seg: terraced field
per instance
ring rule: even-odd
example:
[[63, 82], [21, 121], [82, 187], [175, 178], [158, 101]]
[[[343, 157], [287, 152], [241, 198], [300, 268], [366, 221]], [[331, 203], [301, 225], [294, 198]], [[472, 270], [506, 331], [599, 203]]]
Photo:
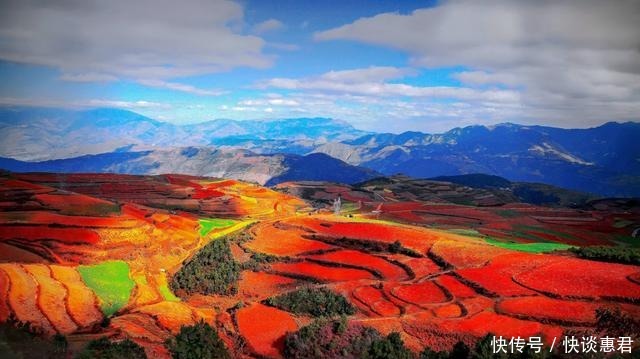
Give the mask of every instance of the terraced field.
[[[597, 309], [617, 309], [636, 319], [640, 316], [640, 266], [590, 261], [562, 250], [568, 247], [612, 242], [609, 236], [596, 236], [585, 227], [604, 231], [610, 225], [619, 227], [613, 233], [624, 236], [638, 220], [636, 214], [584, 212], [513, 205], [496, 210], [447, 204], [394, 202], [372, 214], [380, 206], [357, 193], [347, 194], [361, 203], [344, 216], [314, 210], [296, 197], [242, 182], [179, 176], [70, 175], [26, 174], [0, 176], [0, 322], [12, 318], [27, 322], [47, 336], [60, 333], [79, 345], [95, 337], [128, 338], [143, 346], [148, 357], [165, 358], [171, 356], [164, 342], [179, 332], [181, 327], [204, 320], [216, 329], [233, 357], [281, 357], [286, 333], [300, 329], [313, 321], [312, 314], [271, 306], [267, 299], [303, 288], [310, 290], [323, 288], [342, 296], [354, 309], [348, 320], [383, 333], [399, 332], [406, 345], [417, 352], [428, 346], [435, 350], [450, 350], [458, 340], [470, 345], [488, 333], [505, 336], [542, 336], [546, 344], [565, 333], [594, 329]], [[177, 276], [188, 262], [197, 278]], [[200, 290], [204, 281], [216, 281], [210, 288], [224, 288], [206, 293]], [[327, 188], [329, 194], [342, 193], [343, 187]], [[451, 217], [434, 222], [439, 226], [429, 228], [429, 219]], [[578, 218], [600, 218], [596, 222]]]

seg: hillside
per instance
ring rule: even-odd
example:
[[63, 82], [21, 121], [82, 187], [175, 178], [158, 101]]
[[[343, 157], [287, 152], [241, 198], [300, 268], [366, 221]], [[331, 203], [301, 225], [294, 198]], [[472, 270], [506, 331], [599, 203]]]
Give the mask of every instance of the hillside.
[[158, 174], [173, 173], [224, 178], [231, 178], [263, 184], [273, 185], [284, 181], [312, 179], [345, 183], [355, 183], [379, 176], [375, 171], [351, 165], [323, 154], [313, 154], [305, 156], [285, 154], [262, 155], [239, 149], [216, 149], [209, 147], [188, 147], [169, 150], [160, 150], [133, 152], [114, 152], [95, 155], [87, 155], [73, 158], [35, 162], [27, 162], [4, 158], [0, 158], [0, 169], [16, 172], [55, 172], [84, 173], [89, 172], [135, 174]]
[[[640, 312], [640, 267], [633, 262], [611, 263], [635, 258], [618, 254], [638, 252], [631, 233], [640, 225], [637, 212], [552, 208], [513, 203], [498, 207], [479, 207], [421, 198], [417, 188], [439, 186], [440, 195], [446, 195], [446, 182], [416, 182], [407, 187], [398, 179], [376, 179], [360, 188], [316, 182], [281, 183], [278, 191], [239, 181], [181, 175], [140, 176], [107, 174], [3, 173], [0, 177], [0, 316], [2, 333], [22, 333], [13, 320], [24, 322], [41, 334], [42, 345], [26, 345], [25, 334], [0, 337], [5, 352], [17, 356], [51, 348], [63, 338], [69, 344], [58, 348], [56, 353], [75, 357], [102, 336], [117, 342], [128, 339], [148, 358], [175, 358], [174, 340], [180, 339], [194, 345], [219, 338], [219, 350], [234, 358], [278, 358], [299, 347], [298, 342], [315, 346], [335, 339], [362, 358], [369, 348], [366, 337], [381, 340], [396, 331], [402, 347], [416, 355], [425, 349], [448, 352], [462, 344], [472, 347], [490, 333], [501, 336], [540, 336], [546, 347], [565, 334], [605, 335], [618, 323], [634, 323]], [[329, 207], [313, 208], [290, 192], [306, 191], [327, 201], [343, 196], [342, 214], [332, 214]], [[312, 321], [326, 315], [345, 318], [315, 331]], [[205, 339], [184, 338], [183, 327], [195, 335], [204, 324], [211, 327]]]
[[472, 126], [454, 129], [442, 134], [426, 134], [418, 132], [408, 132], [401, 134], [370, 134], [357, 139], [321, 145], [315, 150], [358, 165], [370, 168], [387, 175], [402, 174], [419, 178], [479, 173], [501, 176], [511, 181], [545, 183], [565, 188], [607, 196], [640, 197], [640, 144], [636, 140], [640, 135], [640, 123], [609, 123], [595, 128], [570, 130], [550, 127], [504, 124], [490, 127], [482, 126]]

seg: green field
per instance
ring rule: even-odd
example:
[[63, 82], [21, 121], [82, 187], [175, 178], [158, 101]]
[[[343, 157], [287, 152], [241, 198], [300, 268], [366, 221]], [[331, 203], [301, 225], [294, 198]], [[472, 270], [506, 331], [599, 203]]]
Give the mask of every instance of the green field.
[[445, 231], [455, 234], [473, 237], [483, 238], [485, 236], [481, 234], [481, 233], [474, 229], [454, 228], [456, 229], [449, 229]]
[[524, 243], [506, 242], [497, 240], [492, 238], [487, 237], [483, 239], [488, 243], [497, 247], [514, 250], [532, 253], [537, 253], [550, 252], [556, 250], [565, 250], [574, 247], [574, 246], [559, 243], [549, 242]]
[[236, 221], [230, 219], [211, 218], [207, 219], [199, 219], [200, 228], [199, 233], [201, 237], [205, 236], [211, 231], [215, 229], [230, 227], [236, 223]]
[[123, 261], [118, 260], [114, 261], [108, 261], [94, 265], [82, 265], [77, 268], [86, 285], [93, 290], [100, 300], [101, 309], [104, 315], [108, 317], [112, 315], [128, 303], [132, 290], [135, 285], [134, 281], [129, 277], [129, 267], [127, 263]]
[[172, 301], [177, 302], [181, 300], [172, 293], [167, 284], [163, 284], [163, 285], [158, 286], [158, 290], [163, 297], [166, 301]]

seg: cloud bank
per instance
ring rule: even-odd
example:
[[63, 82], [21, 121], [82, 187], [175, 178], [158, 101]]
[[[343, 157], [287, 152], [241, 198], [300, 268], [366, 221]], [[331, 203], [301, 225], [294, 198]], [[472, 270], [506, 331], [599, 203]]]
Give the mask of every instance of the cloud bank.
[[462, 0], [445, 2], [433, 8], [417, 10], [409, 14], [387, 13], [357, 20], [352, 23], [314, 34], [317, 41], [350, 40], [402, 50], [411, 56], [410, 62], [413, 66], [431, 68], [461, 66], [470, 69], [455, 75], [465, 86], [482, 88], [490, 85], [520, 91], [523, 104], [522, 116], [565, 126], [577, 126], [609, 119], [622, 119], [637, 118], [640, 108], [640, 2], [633, 0], [609, 1], [582, 0], [548, 1], [518, 1], [492, 0], [479, 2]]
[[[13, 62], [49, 66], [60, 70], [64, 80], [90, 82], [123, 79], [152, 83], [156, 86], [203, 95], [212, 95], [215, 91], [199, 89], [166, 81], [173, 78], [214, 73], [238, 67], [264, 68], [271, 64], [271, 59], [263, 54], [264, 41], [259, 37], [240, 34], [233, 30], [234, 25], [243, 22], [243, 8], [237, 3], [225, 0], [191, 0], [181, 1], [159, 0], [124, 1], [76, 0], [60, 1], [2, 0], [0, 18], [0, 59]], [[273, 28], [273, 22], [262, 25]]]

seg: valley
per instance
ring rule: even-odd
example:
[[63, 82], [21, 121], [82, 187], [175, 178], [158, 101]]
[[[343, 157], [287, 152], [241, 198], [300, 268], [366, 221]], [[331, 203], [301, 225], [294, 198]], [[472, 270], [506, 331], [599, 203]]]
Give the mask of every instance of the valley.
[[[459, 341], [471, 347], [486, 335], [541, 337], [546, 345], [567, 333], [595, 333], [599, 330], [599, 313], [604, 310], [632, 318], [640, 317], [640, 267], [637, 258], [626, 264], [583, 259], [577, 248], [614, 248], [637, 254], [639, 243], [631, 234], [640, 223], [640, 209], [621, 202], [589, 202], [590, 208], [552, 207], [516, 202], [508, 194], [487, 203], [491, 191], [462, 187], [450, 182], [415, 182], [403, 177], [351, 186], [319, 182], [287, 182], [268, 188], [239, 181], [182, 175], [141, 176], [109, 174], [4, 173], [0, 179], [0, 321], [28, 322], [41, 336], [64, 335], [71, 353], [79, 353], [90, 341], [103, 337], [113, 340], [129, 339], [142, 347], [148, 357], [171, 357], [169, 341], [183, 328], [203, 321], [213, 327], [232, 357], [279, 357], [291, 352], [292, 334], [324, 317], [344, 316], [349, 328], [370, 328], [384, 337], [396, 331], [410, 352], [419, 353], [426, 347], [436, 351], [450, 351]], [[329, 205], [339, 195], [343, 202], [341, 214], [333, 214]]]

